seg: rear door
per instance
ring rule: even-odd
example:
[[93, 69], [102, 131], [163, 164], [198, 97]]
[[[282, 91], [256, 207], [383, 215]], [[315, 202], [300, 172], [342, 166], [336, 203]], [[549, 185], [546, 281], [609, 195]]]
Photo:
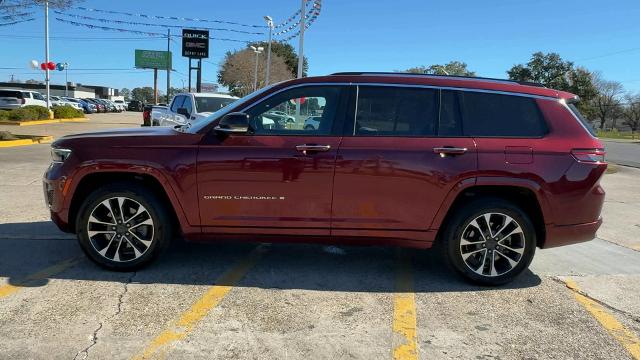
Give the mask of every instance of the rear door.
[[[251, 132], [247, 134], [223, 136], [213, 133], [206, 138], [200, 148], [198, 158], [198, 186], [201, 220], [205, 233], [250, 233], [295, 235], [302, 234], [328, 236], [330, 232], [331, 210], [334, 169], [341, 138], [342, 123], [346, 102], [343, 96], [344, 87], [337, 85], [311, 85], [284, 90], [265, 99], [245, 110], [250, 116]], [[303, 129], [304, 120], [311, 116], [318, 116], [323, 124], [317, 129]], [[270, 111], [283, 111], [296, 120], [291, 123], [275, 121]]]
[[433, 237], [426, 233], [445, 196], [462, 179], [472, 176], [477, 168], [476, 151], [473, 139], [461, 136], [460, 116], [456, 100], [450, 97], [442, 98], [440, 90], [429, 88], [363, 85], [358, 87], [351, 115], [355, 113], [345, 130], [345, 134], [338, 155], [334, 185], [332, 228], [332, 236], [370, 236], [424, 240]]

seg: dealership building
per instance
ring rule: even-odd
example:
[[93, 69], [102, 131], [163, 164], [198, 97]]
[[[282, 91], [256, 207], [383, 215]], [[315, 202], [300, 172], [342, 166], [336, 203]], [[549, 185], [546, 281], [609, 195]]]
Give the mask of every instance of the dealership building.
[[[69, 82], [67, 88], [67, 94], [66, 96], [74, 98], [97, 98], [115, 100], [124, 99], [119, 94], [118, 89], [107, 87], [86, 85]], [[28, 83], [6, 82], [0, 82], [0, 88], [5, 89], [27, 90], [32, 91], [37, 91], [45, 95], [46, 93], [46, 88], [44, 83]], [[65, 96], [65, 86], [50, 84], [50, 94], [53, 96]]]

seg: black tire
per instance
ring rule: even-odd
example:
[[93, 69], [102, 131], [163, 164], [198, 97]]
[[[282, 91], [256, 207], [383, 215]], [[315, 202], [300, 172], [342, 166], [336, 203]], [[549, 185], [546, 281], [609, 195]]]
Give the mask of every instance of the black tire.
[[[512, 281], [519, 275], [528, 268], [534, 256], [537, 241], [535, 229], [527, 213], [515, 204], [499, 198], [484, 197], [472, 201], [457, 208], [448, 221], [438, 244], [440, 248], [442, 258], [446, 261], [448, 265], [464, 278], [472, 283], [492, 286], [501, 285]], [[485, 267], [485, 258], [478, 261], [482, 265], [474, 271], [463, 259], [461, 243], [464, 230], [470, 231], [465, 236], [472, 234], [475, 227], [470, 225], [474, 220], [487, 213], [494, 213], [492, 220], [497, 220], [497, 227], [502, 226], [499, 222], [501, 218], [506, 220], [502, 215], [510, 217], [519, 225], [522, 231], [522, 236], [516, 234], [503, 240], [503, 244], [507, 244], [511, 247], [518, 245], [517, 249], [522, 251], [521, 256], [500, 246], [500, 242], [491, 244], [491, 246], [499, 246], [493, 251], [481, 250], [485, 247], [489, 248], [489, 244], [486, 240], [484, 245], [479, 245], [482, 241], [468, 245], [463, 244], [466, 254], [480, 248], [478, 255], [471, 255], [475, 258], [467, 258], [467, 262], [472, 262], [484, 255], [484, 253], [500, 253], [495, 250], [500, 250], [518, 260], [517, 264], [501, 274], [490, 276], [491, 268]], [[505, 265], [502, 269], [507, 269], [508, 261], [505, 256], [497, 255], [498, 262], [493, 265]], [[486, 221], [478, 220], [477, 224], [482, 223], [486, 224]], [[492, 266], [490, 257], [488, 266]], [[478, 232], [477, 236], [483, 236]], [[475, 272], [480, 270], [482, 274]]]
[[[173, 234], [172, 219], [169, 214], [164, 203], [153, 193], [139, 184], [132, 182], [119, 182], [104, 186], [94, 191], [85, 199], [78, 212], [76, 224], [76, 231], [81, 248], [90, 259], [100, 266], [110, 270], [121, 271], [135, 271], [149, 264], [155, 259], [168, 247]], [[93, 241], [89, 238], [89, 219], [94, 209], [100, 205], [103, 201], [115, 197], [124, 197], [132, 200], [145, 208], [153, 224], [152, 235], [148, 238], [152, 242], [145, 249], [139, 257], [125, 261], [115, 261], [100, 254], [94, 245], [96, 237]], [[134, 242], [124, 243], [125, 247], [122, 252], [130, 248], [129, 255], [133, 250]], [[133, 220], [134, 216], [126, 221]], [[104, 238], [103, 243], [108, 240]], [[118, 251], [119, 247], [114, 253]]]

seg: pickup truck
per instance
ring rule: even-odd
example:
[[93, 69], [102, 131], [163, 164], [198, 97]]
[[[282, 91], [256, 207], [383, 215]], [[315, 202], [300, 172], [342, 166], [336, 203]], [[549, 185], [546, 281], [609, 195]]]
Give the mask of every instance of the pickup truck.
[[209, 93], [182, 93], [175, 95], [171, 103], [168, 107], [154, 107], [151, 112], [151, 122], [152, 126], [175, 126], [179, 125], [192, 124], [207, 117], [214, 112], [237, 100], [239, 98], [230, 95]]

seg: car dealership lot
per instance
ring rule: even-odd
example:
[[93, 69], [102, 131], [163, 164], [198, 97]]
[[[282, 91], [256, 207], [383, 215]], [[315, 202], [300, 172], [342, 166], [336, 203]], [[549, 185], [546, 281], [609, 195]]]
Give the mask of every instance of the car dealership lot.
[[[351, 247], [329, 248], [315, 245], [221, 244], [200, 245], [175, 242], [160, 261], [137, 273], [118, 273], [102, 270], [85, 258], [72, 236], [61, 233], [48, 220], [41, 189], [41, 176], [49, 161], [49, 145], [36, 145], [0, 150], [0, 285], [0, 358], [130, 358], [147, 355], [154, 358], [363, 358], [411, 358], [415, 352], [420, 358], [529, 358], [620, 359], [640, 357], [640, 251], [640, 170], [620, 166], [618, 173], [606, 175], [603, 183], [608, 195], [604, 210], [605, 224], [599, 235], [604, 239], [563, 248], [538, 251], [530, 271], [511, 284], [493, 289], [469, 285], [439, 265], [433, 252], [376, 247]], [[17, 133], [54, 135], [123, 126], [140, 126], [141, 113], [90, 115], [90, 122], [10, 128]]]

